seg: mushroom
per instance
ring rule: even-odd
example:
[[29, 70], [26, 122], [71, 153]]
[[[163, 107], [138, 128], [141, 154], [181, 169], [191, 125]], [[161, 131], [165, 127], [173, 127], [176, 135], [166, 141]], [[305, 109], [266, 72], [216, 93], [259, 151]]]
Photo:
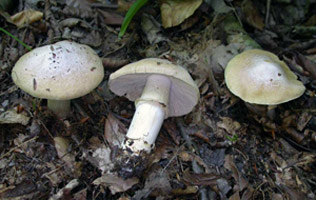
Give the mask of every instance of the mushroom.
[[299, 97], [304, 93], [305, 89], [304, 85], [299, 80], [298, 82], [297, 77], [289, 68], [289, 67], [274, 54], [260, 49], [250, 49], [252, 50], [247, 50], [230, 60], [225, 69], [225, 81], [228, 88], [232, 93], [250, 104], [267, 105], [276, 105], [290, 101]]
[[152, 149], [164, 119], [175, 116], [181, 116], [190, 112], [197, 103], [199, 98], [199, 91], [197, 86], [189, 74], [185, 69], [166, 60], [154, 58], [147, 58], [134, 63], [129, 64], [111, 74], [109, 80], [109, 87], [116, 95], [125, 96], [131, 101], [135, 101], [136, 110], [128, 131], [126, 135], [126, 139], [123, 144], [123, 149], [127, 149], [131, 150], [133, 154], [138, 154], [142, 151], [149, 153]]
[[93, 90], [102, 80], [104, 76], [104, 71], [101, 59], [98, 56], [93, 49], [88, 46], [68, 41], [62, 41], [56, 43], [36, 48], [21, 57], [17, 62], [12, 70], [12, 78], [17, 86], [29, 94], [35, 97], [48, 99], [48, 108], [52, 110], [56, 115], [62, 118], [66, 117], [70, 110], [70, 100], [85, 95]]

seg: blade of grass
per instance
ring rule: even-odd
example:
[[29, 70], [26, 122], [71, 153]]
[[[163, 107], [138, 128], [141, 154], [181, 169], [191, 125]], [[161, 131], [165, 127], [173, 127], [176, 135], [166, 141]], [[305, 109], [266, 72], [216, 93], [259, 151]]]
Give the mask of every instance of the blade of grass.
[[30, 51], [33, 49], [15, 36], [9, 32], [4, 29], [0, 27], [0, 31], [4, 32], [6, 34], [11, 37], [26, 48], [27, 49]]
[[137, 0], [136, 2], [132, 4], [132, 5], [129, 9], [124, 18], [119, 34], [119, 38], [123, 36], [125, 33], [127, 28], [135, 14], [137, 13], [139, 9], [145, 5], [148, 1], [149, 0]]

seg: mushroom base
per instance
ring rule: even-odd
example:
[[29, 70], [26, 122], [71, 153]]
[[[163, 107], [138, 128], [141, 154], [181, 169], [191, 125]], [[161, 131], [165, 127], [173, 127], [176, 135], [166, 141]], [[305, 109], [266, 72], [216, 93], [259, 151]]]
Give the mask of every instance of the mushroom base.
[[47, 100], [47, 104], [48, 108], [54, 112], [58, 117], [63, 118], [64, 118], [69, 114], [70, 110], [70, 100]]
[[137, 153], [137, 154], [141, 151], [146, 151], [148, 154], [154, 147], [155, 141], [158, 135], [160, 129], [164, 120], [164, 116], [165, 114], [163, 106], [159, 103], [155, 102], [139, 102], [137, 105], [135, 115], [134, 113], [133, 119], [126, 136], [127, 138], [123, 145], [123, 149], [130, 149], [133, 153]]

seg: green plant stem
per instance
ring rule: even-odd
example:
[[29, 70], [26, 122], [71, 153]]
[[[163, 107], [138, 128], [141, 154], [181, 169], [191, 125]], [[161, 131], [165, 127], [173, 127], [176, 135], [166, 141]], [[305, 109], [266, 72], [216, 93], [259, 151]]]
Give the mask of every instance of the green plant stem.
[[125, 16], [119, 33], [119, 37], [122, 37], [125, 33], [127, 28], [135, 14], [137, 13], [139, 9], [145, 5], [148, 1], [149, 0], [137, 0], [129, 9]]
[[0, 31], [4, 32], [6, 34], [11, 37], [26, 48], [27, 49], [30, 51], [33, 49], [15, 36], [9, 32], [4, 29], [0, 27]]

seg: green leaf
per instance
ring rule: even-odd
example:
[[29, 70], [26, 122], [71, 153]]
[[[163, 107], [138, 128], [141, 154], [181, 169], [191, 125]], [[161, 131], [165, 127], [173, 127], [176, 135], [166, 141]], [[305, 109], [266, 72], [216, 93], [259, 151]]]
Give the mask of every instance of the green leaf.
[[238, 139], [238, 135], [236, 134], [234, 134], [233, 137], [231, 137], [227, 135], [226, 134], [226, 138], [232, 142], [236, 142]]
[[131, 5], [133, 6], [131, 6], [126, 14], [123, 22], [119, 33], [119, 37], [121, 37], [125, 34], [126, 30], [135, 14], [137, 13], [139, 9], [143, 7], [148, 1], [149, 0], [137, 0], [136, 2]]

